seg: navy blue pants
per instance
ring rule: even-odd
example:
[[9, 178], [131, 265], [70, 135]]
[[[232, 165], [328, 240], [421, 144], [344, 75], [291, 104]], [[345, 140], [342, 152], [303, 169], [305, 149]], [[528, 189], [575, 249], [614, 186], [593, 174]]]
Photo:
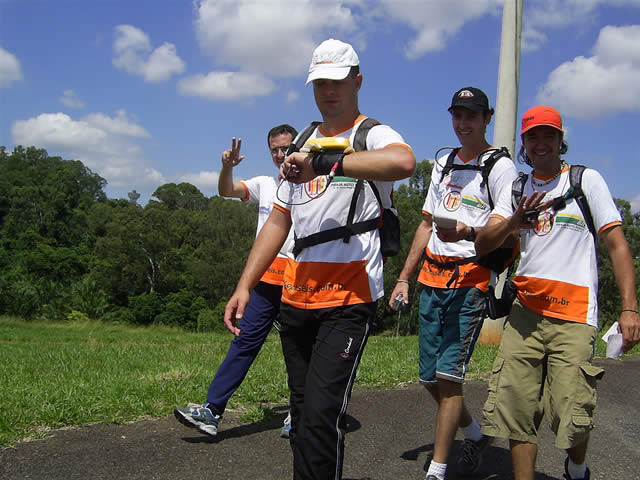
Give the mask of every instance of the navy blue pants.
[[242, 319], [237, 323], [242, 333], [232, 341], [226, 356], [216, 373], [209, 387], [207, 398], [207, 404], [214, 414], [222, 415], [230, 398], [241, 384], [261, 349], [269, 333], [280, 308], [282, 286], [259, 282], [251, 293], [250, 299]]
[[281, 327], [280, 336], [287, 368], [290, 393], [291, 426], [290, 441], [293, 453], [294, 480], [338, 480], [342, 478], [342, 466], [344, 454], [344, 419], [358, 366], [367, 341], [376, 311], [376, 302], [348, 306], [303, 310], [283, 303], [281, 310]]

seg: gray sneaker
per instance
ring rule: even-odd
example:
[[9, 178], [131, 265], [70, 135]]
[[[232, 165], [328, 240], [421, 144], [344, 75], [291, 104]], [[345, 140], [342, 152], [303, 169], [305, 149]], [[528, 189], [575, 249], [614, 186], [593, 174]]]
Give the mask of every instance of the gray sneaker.
[[484, 435], [478, 443], [468, 439], [464, 440], [461, 454], [457, 461], [457, 473], [463, 476], [471, 476], [477, 471], [481, 463], [483, 451], [490, 445], [494, 438]]
[[563, 476], [564, 480], [590, 480], [590, 471], [588, 467], [586, 468], [586, 472], [584, 477], [581, 479], [574, 479], [569, 475], [568, 470], [568, 464], [569, 460], [568, 455], [565, 459], [564, 468], [565, 466], [565, 472]]
[[189, 427], [194, 428], [203, 433], [213, 436], [217, 436], [218, 427], [222, 416], [213, 414], [209, 408], [199, 405], [190, 403], [185, 407], [174, 407], [174, 415], [180, 423]]

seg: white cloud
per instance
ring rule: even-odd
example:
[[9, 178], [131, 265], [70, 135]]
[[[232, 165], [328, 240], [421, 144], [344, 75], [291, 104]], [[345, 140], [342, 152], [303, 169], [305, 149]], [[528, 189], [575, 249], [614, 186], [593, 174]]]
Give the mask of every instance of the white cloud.
[[23, 79], [20, 63], [16, 56], [4, 49], [0, 47], [0, 88], [8, 87], [13, 83]]
[[87, 116], [85, 120], [90, 124], [112, 134], [135, 137], [150, 138], [151, 136], [144, 128], [139, 125], [135, 124], [124, 109], [122, 109], [117, 112], [117, 117], [110, 117], [102, 113], [94, 113]]
[[62, 104], [70, 108], [75, 108], [80, 109], [85, 107], [86, 105], [77, 95], [72, 89], [68, 89], [63, 92], [63, 96], [59, 99]]
[[[270, 94], [276, 87], [267, 78], [303, 75], [307, 70], [313, 49], [324, 39], [331, 37], [350, 42], [360, 51], [366, 49], [365, 31], [376, 31], [376, 23], [383, 29], [389, 22], [408, 23], [418, 33], [405, 49], [407, 57], [416, 58], [430, 51], [441, 49], [449, 38], [459, 31], [464, 23], [487, 14], [498, 14], [503, 0], [430, 0], [428, 9], [422, 0], [272, 0], [267, 2], [251, 0], [195, 0], [196, 32], [202, 50], [214, 59], [217, 69], [208, 74], [191, 77], [180, 82], [179, 91], [186, 95], [196, 95], [215, 100], [223, 99], [232, 100]], [[288, 92], [287, 102], [296, 101], [296, 94]], [[240, 74], [256, 74], [255, 80]]]
[[277, 76], [289, 76], [302, 74], [307, 70], [312, 51], [319, 42], [331, 36], [342, 38], [357, 31], [357, 19], [347, 5], [357, 3], [338, 0], [272, 0], [268, 1], [242, 0], [196, 0], [196, 31], [202, 49], [215, 58], [217, 63], [231, 66], [246, 71]]
[[540, 30], [564, 28], [572, 25], [580, 28], [596, 25], [599, 7], [640, 7], [640, 0], [538, 0], [531, 2], [525, 2], [525, 9], [523, 17], [523, 28], [522, 51], [536, 51], [548, 40], [548, 36]]
[[113, 46], [114, 56], [113, 65], [120, 69], [143, 77], [147, 82], [154, 83], [165, 81], [172, 75], [184, 72], [185, 64], [178, 55], [174, 44], [166, 42], [153, 50], [149, 37], [141, 30], [131, 25], [118, 25], [115, 29], [115, 38]]
[[183, 175], [178, 178], [178, 183], [185, 182], [189, 183], [197, 187], [201, 192], [212, 191], [217, 192], [218, 181], [219, 177], [219, 172], [213, 171], [201, 171], [198, 173], [188, 173]]
[[457, 33], [465, 23], [487, 15], [499, 15], [502, 11], [503, 0], [446, 0], [430, 1], [426, 8], [423, 0], [380, 0], [381, 7], [373, 14], [380, 15], [383, 19], [390, 18], [407, 24], [417, 32], [416, 37], [410, 40], [405, 50], [405, 55], [410, 59], [416, 59], [427, 53], [441, 50], [446, 46], [446, 42]]
[[142, 149], [123, 134], [122, 127], [126, 125], [139, 136], [150, 136], [143, 128], [132, 123], [125, 111], [120, 111], [116, 117], [111, 118], [101, 113], [92, 114], [81, 120], [75, 120], [65, 113], [44, 113], [27, 120], [20, 120], [13, 123], [11, 131], [14, 143], [26, 146], [34, 146], [51, 150], [65, 157], [82, 161], [87, 167], [107, 180], [109, 185], [117, 187], [133, 187], [140, 188], [144, 186], [155, 187], [165, 182], [164, 178], [159, 172], [152, 168], [144, 156]]
[[178, 85], [178, 91], [182, 94], [188, 96], [198, 96], [206, 98], [210, 100], [235, 100], [252, 97], [269, 95], [275, 88], [274, 82], [265, 76], [258, 74], [238, 72], [212, 72], [205, 75], [195, 75], [181, 79]]
[[297, 91], [292, 90], [288, 92], [287, 91], [286, 99], [286, 103], [294, 103], [299, 99], [300, 95], [301, 94]]
[[537, 99], [540, 103], [552, 104], [566, 115], [581, 118], [589, 118], [627, 111], [631, 112], [640, 111], [640, 48], [640, 25], [619, 27], [607, 26], [601, 30], [591, 57], [580, 56], [557, 67], [549, 76], [546, 83], [538, 90]]

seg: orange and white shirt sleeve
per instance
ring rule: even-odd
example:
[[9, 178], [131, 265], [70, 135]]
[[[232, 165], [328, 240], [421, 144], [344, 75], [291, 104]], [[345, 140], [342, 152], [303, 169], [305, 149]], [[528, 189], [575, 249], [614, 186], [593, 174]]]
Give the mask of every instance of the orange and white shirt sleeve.
[[[555, 213], [550, 209], [540, 214], [536, 228], [532, 230], [521, 230], [521, 259], [514, 280], [518, 288], [518, 297], [521, 303], [533, 312], [564, 320], [584, 323], [598, 327], [598, 313], [597, 296], [598, 274], [595, 242], [587, 226], [583, 215], [575, 200], [569, 200], [565, 208]], [[585, 169], [582, 184], [598, 234], [605, 230], [621, 223], [621, 216], [601, 175], [593, 169]], [[558, 178], [543, 187], [533, 186], [530, 174], [524, 189], [524, 194], [529, 195], [535, 190], [548, 190], [545, 200], [555, 198], [566, 193], [570, 186], [569, 170], [567, 167]]]
[[[277, 183], [274, 178], [267, 176], [258, 176], [241, 182], [246, 192], [246, 196], [241, 201], [258, 204], [258, 218], [256, 236], [260, 232], [272, 210], [277, 190]], [[275, 285], [282, 285], [287, 259], [287, 254], [293, 247], [293, 238], [291, 230], [286, 240], [276, 258], [268, 268], [260, 281]]]

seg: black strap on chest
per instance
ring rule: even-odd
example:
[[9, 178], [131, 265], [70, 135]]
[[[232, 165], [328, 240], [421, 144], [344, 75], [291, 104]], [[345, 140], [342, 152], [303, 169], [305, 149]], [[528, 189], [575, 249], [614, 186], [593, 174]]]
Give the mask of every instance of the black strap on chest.
[[[360, 193], [363, 190], [365, 181], [360, 179], [356, 182], [350, 204], [346, 225], [333, 228], [321, 231], [302, 238], [297, 238], [294, 231], [294, 245], [292, 252], [295, 257], [304, 249], [310, 247], [320, 244], [341, 239], [347, 244], [352, 236], [368, 232], [379, 228], [381, 221], [381, 216], [361, 222], [352, 223], [355, 215], [357, 203]], [[380, 123], [376, 120], [372, 118], [367, 118], [360, 123], [354, 137], [353, 147], [356, 152], [367, 150], [366, 144], [366, 140], [369, 130]], [[305, 129], [296, 143], [296, 148], [299, 150], [304, 144], [321, 122], [313, 122], [310, 126]], [[380, 196], [375, 185], [372, 181], [366, 181], [373, 191], [382, 209], [382, 204]]]
[[481, 164], [477, 163], [471, 164], [455, 164], [454, 161], [461, 147], [452, 149], [441, 172], [440, 183], [451, 171], [460, 170], [473, 170], [480, 171], [482, 178], [480, 186], [481, 189], [487, 187], [487, 191], [490, 209], [493, 210], [494, 205], [490, 189], [488, 187], [488, 181], [490, 173], [496, 162], [501, 158], [505, 157], [510, 158], [509, 150], [505, 147], [488, 149], [477, 155], [478, 163], [485, 154], [491, 152], [488, 158]]

